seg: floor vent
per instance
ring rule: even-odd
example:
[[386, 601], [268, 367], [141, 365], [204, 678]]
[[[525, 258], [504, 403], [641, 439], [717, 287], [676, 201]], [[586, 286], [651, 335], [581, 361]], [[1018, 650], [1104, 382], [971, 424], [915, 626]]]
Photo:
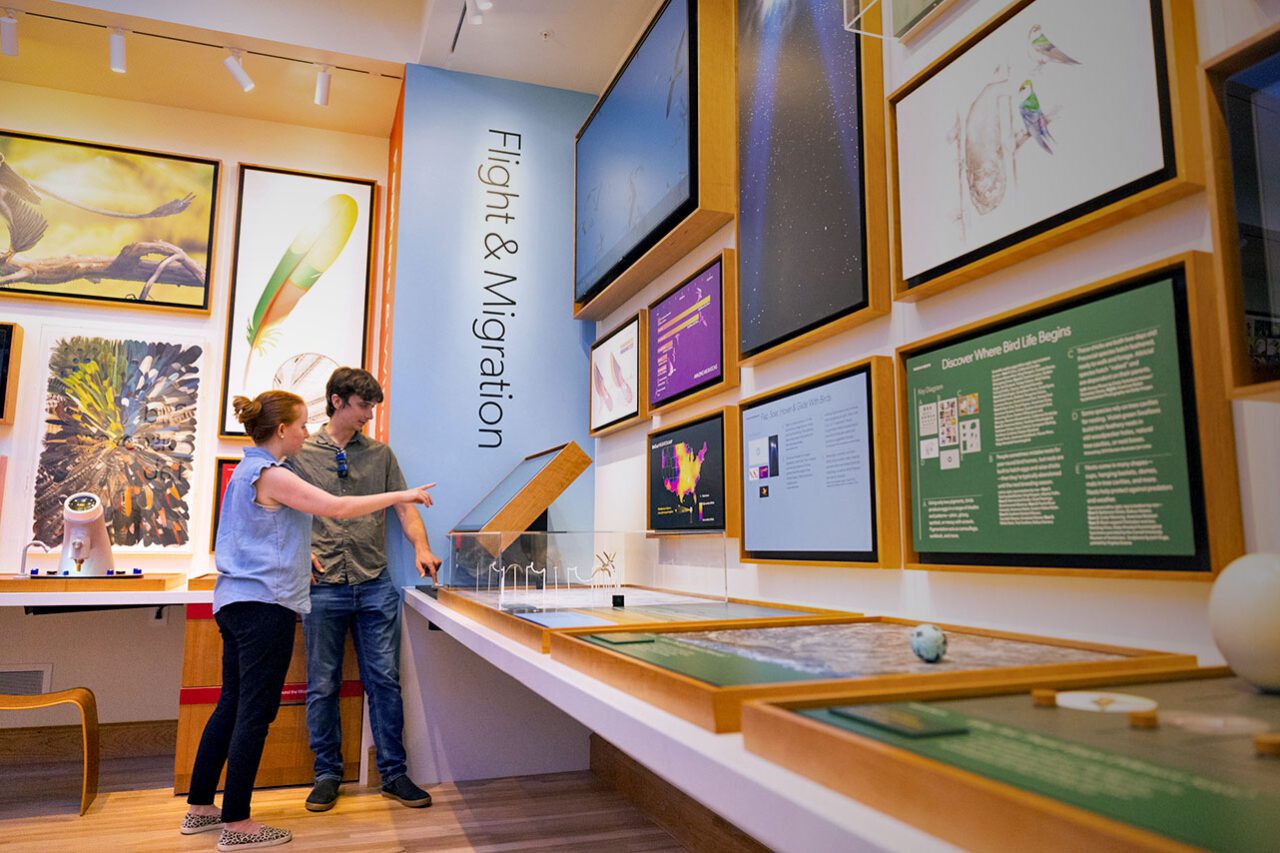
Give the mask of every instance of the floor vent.
[[0, 694], [21, 695], [34, 695], [49, 692], [51, 665], [10, 665], [0, 664]]

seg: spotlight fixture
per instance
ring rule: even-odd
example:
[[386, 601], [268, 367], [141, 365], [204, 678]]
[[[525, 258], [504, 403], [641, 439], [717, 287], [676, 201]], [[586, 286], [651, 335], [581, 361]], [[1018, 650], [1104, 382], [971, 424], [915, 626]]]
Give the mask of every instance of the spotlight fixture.
[[321, 65], [317, 74], [314, 97], [314, 103], [319, 106], [327, 107], [329, 103], [329, 97], [331, 82], [331, 68], [327, 65]]
[[125, 38], [123, 29], [114, 26], [110, 29], [109, 40], [109, 59], [110, 69], [114, 72], [122, 74], [126, 73], [126, 53]]
[[18, 56], [18, 36], [16, 15], [13, 9], [5, 9], [3, 16], [0, 16], [0, 54], [7, 56], [14, 57]]
[[244, 69], [242, 59], [243, 51], [239, 49], [229, 48], [229, 54], [223, 61], [224, 65], [235, 80], [246, 93], [252, 91], [255, 86], [254, 82]]

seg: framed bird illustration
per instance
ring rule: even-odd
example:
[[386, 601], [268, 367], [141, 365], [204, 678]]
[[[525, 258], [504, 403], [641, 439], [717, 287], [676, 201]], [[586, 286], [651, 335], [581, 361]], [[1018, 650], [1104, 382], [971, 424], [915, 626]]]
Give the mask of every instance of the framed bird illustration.
[[330, 373], [339, 366], [364, 366], [368, 345], [376, 182], [369, 180], [326, 176], [241, 164], [235, 254], [226, 341], [219, 430], [223, 437], [245, 436], [232, 411], [231, 400], [237, 395], [252, 396], [275, 387], [301, 395], [308, 405], [308, 422], [313, 426], [326, 420], [324, 388]]
[[87, 301], [131, 307], [166, 308], [206, 313], [210, 310], [209, 280], [220, 163], [215, 161], [91, 143], [0, 131], [0, 297]]
[[891, 198], [897, 200], [891, 223], [896, 237], [892, 253], [894, 298], [913, 300], [977, 278], [1196, 191], [1204, 180], [1194, 76], [1197, 59], [1193, 0], [1017, 0], [889, 97]]

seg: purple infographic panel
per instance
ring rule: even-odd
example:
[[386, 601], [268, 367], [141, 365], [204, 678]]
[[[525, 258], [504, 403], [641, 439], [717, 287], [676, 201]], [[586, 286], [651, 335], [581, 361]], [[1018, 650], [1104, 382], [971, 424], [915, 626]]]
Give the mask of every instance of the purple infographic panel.
[[718, 260], [651, 306], [649, 332], [649, 404], [656, 407], [720, 381], [723, 374], [722, 260]]

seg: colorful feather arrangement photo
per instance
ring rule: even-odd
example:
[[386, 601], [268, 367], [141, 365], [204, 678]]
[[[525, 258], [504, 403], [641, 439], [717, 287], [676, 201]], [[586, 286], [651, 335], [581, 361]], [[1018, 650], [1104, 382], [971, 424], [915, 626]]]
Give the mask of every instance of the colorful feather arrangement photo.
[[223, 436], [241, 436], [244, 432], [232, 413], [230, 402], [237, 395], [253, 396], [271, 388], [293, 391], [308, 401], [308, 421], [313, 427], [325, 420], [323, 388], [330, 372], [338, 366], [363, 366], [366, 351], [371, 272], [374, 183], [242, 166], [231, 310], [228, 325], [220, 431]]

